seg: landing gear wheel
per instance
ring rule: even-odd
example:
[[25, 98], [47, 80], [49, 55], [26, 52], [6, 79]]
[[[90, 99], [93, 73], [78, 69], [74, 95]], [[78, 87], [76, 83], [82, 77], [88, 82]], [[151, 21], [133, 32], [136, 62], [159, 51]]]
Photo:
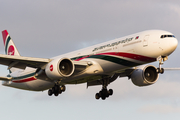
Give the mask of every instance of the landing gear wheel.
[[106, 95], [106, 98], [110, 97], [109, 96], [108, 92]]
[[105, 94], [106, 98], [110, 97], [109, 96], [109, 92], [107, 90]]
[[161, 68], [160, 73], [163, 74], [164, 72], [164, 68]]
[[52, 89], [49, 89], [48, 91], [48, 95], [51, 96], [52, 96], [53, 92]]
[[59, 94], [63, 93], [62, 92], [61, 88], [60, 90], [59, 88]]
[[109, 94], [107, 89], [103, 89], [102, 92], [103, 96], [108, 97], [109, 97]]
[[99, 96], [101, 97], [103, 95], [101, 90], [100, 92], [99, 90]]
[[109, 95], [113, 95], [113, 90], [111, 89], [109, 89]]
[[56, 96], [58, 96], [60, 94], [56, 92], [56, 93], [53, 94]]
[[66, 88], [63, 84], [61, 87], [61, 91], [63, 92], [67, 89]]
[[163, 74], [164, 72], [164, 68], [159, 69], [161, 68], [157, 68], [157, 72]]
[[55, 88], [53, 86], [52, 90], [52, 93], [55, 93]]
[[96, 93], [95, 98], [97, 99], [101, 98], [100, 97], [99, 93]]
[[103, 95], [102, 97], [101, 95], [102, 100], [105, 100], [106, 98], [107, 97]]

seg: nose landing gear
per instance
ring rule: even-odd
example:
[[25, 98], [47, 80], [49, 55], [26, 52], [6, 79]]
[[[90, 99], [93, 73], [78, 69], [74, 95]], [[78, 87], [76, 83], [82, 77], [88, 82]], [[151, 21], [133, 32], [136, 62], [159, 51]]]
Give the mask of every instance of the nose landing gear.
[[162, 64], [163, 66], [164, 62], [164, 61], [168, 60], [168, 57], [166, 56], [161, 56], [159, 59], [159, 68], [157, 68], [157, 72], [163, 74], [164, 72], [164, 68], [161, 67]]

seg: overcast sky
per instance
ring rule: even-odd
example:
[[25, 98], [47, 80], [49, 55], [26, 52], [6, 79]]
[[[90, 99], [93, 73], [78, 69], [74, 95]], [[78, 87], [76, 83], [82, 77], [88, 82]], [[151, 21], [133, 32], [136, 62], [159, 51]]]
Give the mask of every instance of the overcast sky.
[[[152, 29], [159, 29], [171, 32], [180, 40], [180, 0], [88, 0], [17, 0], [0, 0], [0, 31], [7, 29], [16, 45], [21, 55], [24, 56], [48, 58], [83, 48], [120, 37], [142, 31]], [[95, 99], [94, 95], [101, 89], [101, 86], [86, 88], [86, 84], [76, 85], [68, 85], [65, 93], [57, 97], [50, 97], [47, 95], [47, 91], [39, 92], [26, 91], [0, 86], [0, 104], [0, 120], [25, 120], [38, 120], [42, 119], [44, 120], [55, 119], [70, 120], [74, 119], [79, 120], [121, 120], [119, 119], [128, 120], [153, 120], [151, 119], [160, 120], [179, 120], [180, 116], [180, 86], [179, 71], [168, 71], [162, 74], [156, 84], [146, 87], [135, 87], [132, 82], [126, 78], [119, 78], [107, 87], [114, 89], [114, 95], [106, 100], [104, 101]], [[164, 67], [180, 67], [180, 50], [179, 46], [176, 50], [169, 58], [169, 60], [165, 62]], [[8, 73], [7, 68], [8, 67], [0, 66], [1, 75], [4, 76]], [[3, 42], [0, 42], [0, 53], [4, 55], [4, 49]], [[158, 63], [153, 63], [153, 65], [158, 66]], [[2, 41], [2, 36], [0, 40]]]

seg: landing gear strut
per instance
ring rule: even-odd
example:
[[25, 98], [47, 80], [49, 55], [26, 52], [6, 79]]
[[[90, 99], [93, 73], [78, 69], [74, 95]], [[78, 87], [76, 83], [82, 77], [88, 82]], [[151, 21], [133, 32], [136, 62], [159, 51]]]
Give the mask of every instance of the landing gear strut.
[[164, 73], [164, 69], [162, 68], [161, 67], [162, 64], [163, 66], [164, 62], [165, 61], [169, 58], [166, 56], [161, 56], [159, 59], [159, 68], [157, 68], [157, 72], [163, 74]]
[[54, 87], [48, 90], [48, 95], [51, 96], [54, 94], [56, 96], [57, 96], [66, 90], [66, 87], [64, 85], [60, 86], [59, 85], [55, 85]]
[[110, 96], [113, 95], [113, 90], [111, 89], [108, 90], [107, 87], [109, 83], [109, 78], [103, 78], [102, 81], [102, 90], [95, 94], [95, 98], [97, 99], [102, 98], [100, 99], [104, 100]]

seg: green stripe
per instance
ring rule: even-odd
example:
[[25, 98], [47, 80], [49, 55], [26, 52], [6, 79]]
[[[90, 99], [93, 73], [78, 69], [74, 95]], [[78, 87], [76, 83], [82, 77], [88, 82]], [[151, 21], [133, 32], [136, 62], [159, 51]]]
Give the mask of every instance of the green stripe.
[[18, 77], [13, 77], [13, 80], [22, 79], [28, 78], [34, 76], [35, 74], [35, 72], [22, 76]]
[[70, 59], [72, 60], [76, 60], [87, 56], [89, 55], [82, 55], [84, 56], [80, 56], [72, 58]]
[[130, 61], [115, 57], [111, 56], [103, 55], [94, 55], [87, 58], [93, 58], [105, 60], [115, 63], [126, 66], [131, 67], [136, 66], [141, 64], [133, 62]]
[[7, 55], [7, 47], [9, 43], [9, 42], [11, 39], [10, 35], [7, 39], [5, 48], [5, 52]]

